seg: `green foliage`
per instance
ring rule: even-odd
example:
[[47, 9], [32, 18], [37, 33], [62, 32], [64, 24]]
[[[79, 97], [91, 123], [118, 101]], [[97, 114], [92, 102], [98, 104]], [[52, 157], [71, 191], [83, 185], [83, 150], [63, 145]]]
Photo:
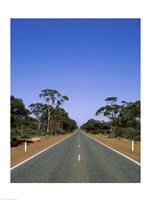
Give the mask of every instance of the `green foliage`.
[[11, 129], [11, 138], [15, 137], [18, 138], [22, 138], [20, 139], [24, 138], [22, 139], [30, 138], [32, 136], [31, 132], [27, 131], [23, 131], [18, 129]]
[[64, 102], [65, 101], [70, 99], [66, 96], [62, 96], [57, 90], [45, 89], [41, 91], [43, 93], [39, 94], [40, 99], [42, 97], [46, 101], [47, 109], [47, 131], [48, 133], [51, 128], [51, 113], [54, 109], [58, 109]]
[[[29, 107], [30, 111], [26, 109], [23, 100], [13, 97], [15, 96], [11, 96], [11, 137], [24, 138], [29, 138], [35, 136], [50, 135], [63, 134], [63, 135], [67, 133], [76, 129], [77, 129], [77, 124], [74, 120], [69, 117], [67, 112], [63, 109], [59, 107], [65, 100], [69, 100], [70, 99], [66, 96], [62, 96], [58, 91], [54, 90], [46, 89], [47, 90], [42, 90], [42, 94], [39, 96], [44, 98], [47, 104], [37, 103], [31, 103]], [[47, 131], [48, 129], [47, 128], [49, 122], [49, 131]], [[32, 118], [30, 115], [32, 114]], [[34, 114], [35, 117], [33, 117]]]
[[53, 107], [59, 107], [65, 100], [69, 100], [70, 99], [66, 96], [62, 96], [57, 90], [47, 89], [45, 89], [41, 91], [43, 93], [39, 94], [40, 99], [42, 97], [43, 99], [44, 97], [44, 99], [48, 105], [51, 105]]
[[116, 103], [118, 98], [116, 97], [109, 97], [104, 100], [109, 104], [112, 105]]
[[111, 138], [112, 137], [123, 137], [136, 140], [140, 140], [140, 101], [132, 102], [130, 102], [122, 101], [122, 105], [115, 104], [117, 103], [117, 97], [109, 97], [105, 99], [107, 105], [102, 107], [97, 110], [95, 114], [96, 116], [100, 115], [104, 116], [108, 118], [109, 122], [105, 123], [103, 121], [103, 123], [97, 120], [90, 120], [81, 126], [82, 129], [86, 131], [90, 132], [94, 134], [103, 133], [109, 133]]
[[26, 120], [28, 117], [30, 113], [31, 112], [27, 109], [26, 109], [24, 104], [22, 100], [18, 98], [16, 98], [13, 96], [11, 96], [11, 127], [15, 128], [20, 127], [20, 128], [24, 125], [25, 127]]
[[30, 138], [36, 136], [43, 136], [44, 134], [45, 133], [41, 130], [37, 130], [39, 129], [35, 130], [32, 130], [28, 131], [30, 130], [26, 131], [21, 131], [17, 130], [17, 134], [15, 134], [15, 137], [24, 138], [22, 139]]
[[16, 128], [12, 128], [11, 131], [11, 137], [17, 137], [21, 136], [22, 132], [22, 131]]
[[81, 129], [86, 131], [89, 132], [93, 133], [94, 134], [105, 133], [109, 133], [110, 128], [110, 124], [107, 122], [101, 121], [101, 122], [97, 120], [91, 119], [89, 120], [84, 124], [80, 127]]
[[134, 140], [140, 140], [140, 134], [139, 130], [137, 130], [132, 127], [127, 127], [129, 128], [124, 128], [122, 131], [122, 135], [124, 138], [128, 138]]
[[43, 136], [44, 135], [44, 131], [37, 129], [38, 130], [34, 130], [28, 131], [30, 135], [35, 136]]
[[48, 132], [47, 131], [47, 135], [60, 135], [58, 134], [65, 135], [67, 133], [64, 129], [56, 128], [53, 129]]

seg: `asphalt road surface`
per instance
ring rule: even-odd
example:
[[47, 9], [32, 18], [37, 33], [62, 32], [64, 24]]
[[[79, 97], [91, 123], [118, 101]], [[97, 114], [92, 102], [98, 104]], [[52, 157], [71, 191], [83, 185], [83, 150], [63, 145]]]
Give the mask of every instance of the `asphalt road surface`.
[[140, 183], [140, 165], [137, 164], [117, 153], [95, 141], [83, 134], [78, 130], [76, 134], [74, 134], [68, 138], [35, 157], [31, 159], [23, 164], [11, 170], [11, 182], [14, 183]]

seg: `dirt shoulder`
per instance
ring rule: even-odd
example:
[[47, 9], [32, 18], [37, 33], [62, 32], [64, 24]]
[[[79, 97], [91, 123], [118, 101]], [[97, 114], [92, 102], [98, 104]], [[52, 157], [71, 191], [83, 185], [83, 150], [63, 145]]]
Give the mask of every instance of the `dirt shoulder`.
[[139, 141], [137, 142], [135, 142], [134, 147], [134, 151], [132, 151], [132, 144], [131, 140], [122, 138], [109, 138], [108, 135], [99, 134], [95, 135], [90, 133], [85, 133], [87, 132], [81, 131], [85, 134], [107, 145], [120, 152], [137, 161], [140, 162], [140, 145], [141, 145]]
[[29, 143], [27, 145], [27, 150], [25, 153], [25, 144], [20, 145], [16, 147], [11, 147], [11, 167], [12, 167], [27, 159], [37, 153], [58, 142], [62, 140], [75, 133], [74, 131], [74, 133], [70, 133], [65, 135], [61, 135], [45, 137], [40, 137], [41, 140], [37, 142]]

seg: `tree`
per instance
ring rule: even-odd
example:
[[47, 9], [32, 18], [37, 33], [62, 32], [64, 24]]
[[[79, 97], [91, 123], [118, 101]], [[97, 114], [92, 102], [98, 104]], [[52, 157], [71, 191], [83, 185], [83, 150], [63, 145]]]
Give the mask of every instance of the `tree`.
[[46, 100], [47, 106], [48, 121], [47, 124], [47, 132], [49, 131], [51, 127], [50, 128], [51, 122], [51, 112], [52, 112], [54, 108], [59, 108], [59, 106], [61, 106], [65, 100], [69, 100], [70, 99], [66, 96], [62, 96], [57, 90], [45, 89], [40, 92], [43, 92], [39, 95], [40, 99], [41, 97], [44, 98], [45, 102]]
[[66, 118], [70, 118], [68, 117], [68, 113], [62, 108], [58, 108], [54, 110], [53, 113], [53, 122], [54, 120], [53, 124], [55, 122], [60, 129], [62, 129], [63, 125], [64, 121], [65, 123]]
[[21, 129], [27, 120], [28, 117], [30, 113], [31, 112], [27, 109], [26, 109], [24, 104], [22, 100], [23, 99], [16, 98], [13, 96], [11, 96], [11, 127], [14, 128], [19, 128]]
[[42, 116], [45, 109], [45, 105], [41, 103], [34, 103], [36, 104], [33, 103], [29, 105], [30, 108], [32, 112], [36, 117], [38, 121], [38, 129], [40, 129], [41, 125], [41, 116]]
[[68, 117], [66, 117], [63, 122], [63, 127], [67, 132], [71, 132], [76, 129], [77, 129], [77, 125], [76, 121]]
[[122, 128], [123, 127], [132, 127], [136, 129], [140, 129], [140, 101], [135, 101], [137, 102], [130, 102], [126, 103], [122, 102], [123, 104], [121, 108], [120, 114], [119, 115]]
[[114, 105], [117, 101], [118, 98], [116, 97], [109, 97], [104, 100], [110, 105]]
[[130, 138], [131, 137], [135, 136], [136, 138], [140, 138], [140, 101], [132, 102], [130, 102], [122, 101], [122, 105], [118, 105], [116, 104], [117, 100], [117, 97], [108, 97], [108, 98], [104, 100], [107, 102], [107, 105], [98, 109], [95, 114], [95, 115], [99, 115], [101, 114], [109, 119], [109, 121], [111, 124], [111, 132], [112, 132], [114, 136], [121, 136]]
[[96, 116], [101, 114], [105, 116], [110, 120], [112, 120], [117, 117], [119, 109], [120, 109], [119, 105], [116, 104], [117, 98], [118, 97], [109, 97], [106, 99], [105, 100], [107, 103], [107, 105], [98, 109], [95, 114]]
[[92, 119], [89, 120], [84, 124], [80, 127], [81, 129], [86, 131], [89, 132], [90, 132], [94, 134], [103, 133], [107, 133], [110, 128], [110, 124], [108, 122], [100, 121]]

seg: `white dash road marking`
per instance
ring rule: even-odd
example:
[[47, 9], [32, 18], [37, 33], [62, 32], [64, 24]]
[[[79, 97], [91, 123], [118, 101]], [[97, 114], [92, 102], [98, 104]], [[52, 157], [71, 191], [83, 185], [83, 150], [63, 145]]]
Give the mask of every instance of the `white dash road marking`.
[[77, 146], [80, 147], [80, 145]]
[[78, 154], [78, 161], [82, 160], [81, 159], [80, 154]]

